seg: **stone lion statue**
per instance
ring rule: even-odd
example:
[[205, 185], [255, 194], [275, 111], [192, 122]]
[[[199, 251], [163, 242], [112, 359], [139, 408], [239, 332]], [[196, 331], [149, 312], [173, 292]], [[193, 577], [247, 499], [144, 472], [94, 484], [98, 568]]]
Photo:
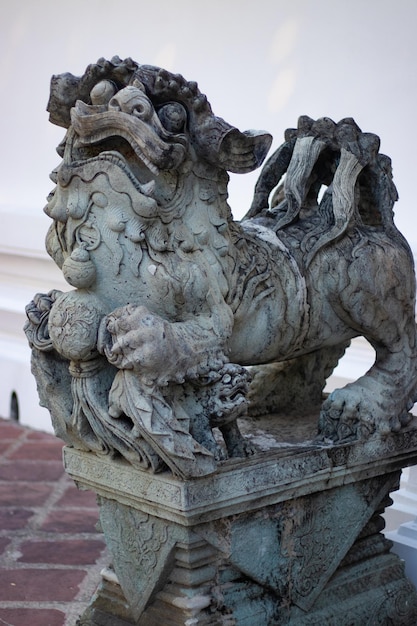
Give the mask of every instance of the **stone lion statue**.
[[[133, 465], [157, 471], [167, 468], [183, 478], [211, 473], [223, 457], [251, 454], [251, 447], [239, 431], [238, 419], [248, 413], [302, 412], [304, 407], [321, 403], [325, 382], [353, 337], [364, 336], [376, 351], [375, 363], [365, 376], [331, 394], [323, 402], [318, 423], [319, 442], [344, 442], [407, 426], [416, 395], [415, 279], [411, 249], [393, 223], [393, 206], [397, 198], [389, 158], [380, 154], [378, 136], [362, 132], [352, 118], [340, 120], [300, 118], [296, 129], [286, 130], [284, 143], [266, 162], [256, 186], [252, 205], [242, 222], [234, 222], [227, 200], [228, 172], [248, 173], [263, 164], [272, 140], [267, 132], [239, 131], [214, 114], [197, 84], [162, 69], [116, 58], [90, 65], [82, 77], [66, 74], [52, 77], [49, 109], [51, 122], [68, 129], [57, 151], [63, 160], [51, 176], [56, 185], [44, 210], [52, 221], [46, 240], [47, 250], [73, 289], [36, 295], [27, 308], [26, 332], [33, 352], [32, 365], [42, 403], [50, 410], [56, 433], [71, 446], [122, 457]], [[215, 427], [223, 434], [224, 445], [212, 432]]]

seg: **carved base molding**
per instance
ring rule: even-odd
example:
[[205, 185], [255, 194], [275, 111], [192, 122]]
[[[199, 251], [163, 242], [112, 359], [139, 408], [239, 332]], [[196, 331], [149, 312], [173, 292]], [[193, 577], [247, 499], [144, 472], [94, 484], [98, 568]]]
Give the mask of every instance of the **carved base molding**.
[[414, 626], [417, 622], [417, 592], [405, 576], [403, 562], [389, 551], [392, 544], [383, 534], [384, 523], [381, 515], [390, 502], [389, 494], [398, 488], [401, 468], [417, 463], [417, 432], [411, 428], [400, 433], [356, 443], [328, 447], [294, 443], [273, 448], [248, 460], [226, 461], [213, 476], [187, 481], [178, 480], [167, 473], [154, 475], [133, 469], [121, 460], [112, 460], [69, 448], [64, 451], [65, 468], [80, 487], [94, 490], [98, 495], [101, 512], [101, 524], [113, 561], [88, 609], [79, 621], [79, 626], [308, 626], [363, 626], [368, 624]]

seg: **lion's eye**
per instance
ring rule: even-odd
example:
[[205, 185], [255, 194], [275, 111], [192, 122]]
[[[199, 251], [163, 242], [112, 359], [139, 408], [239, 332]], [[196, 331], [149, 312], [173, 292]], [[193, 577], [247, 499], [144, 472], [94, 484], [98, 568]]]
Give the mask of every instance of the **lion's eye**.
[[164, 128], [173, 133], [180, 133], [184, 131], [187, 119], [187, 113], [184, 107], [179, 103], [174, 102], [170, 103], [167, 103], [158, 110], [158, 116]]

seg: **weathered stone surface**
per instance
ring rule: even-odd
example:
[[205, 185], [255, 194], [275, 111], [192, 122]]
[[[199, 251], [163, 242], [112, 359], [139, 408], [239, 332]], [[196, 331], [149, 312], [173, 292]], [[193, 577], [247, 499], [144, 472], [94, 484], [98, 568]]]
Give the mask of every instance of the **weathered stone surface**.
[[[81, 486], [93, 489], [100, 496], [102, 528], [111, 553], [117, 578], [129, 606], [131, 623], [146, 626], [162, 622], [167, 625], [194, 624], [258, 626], [317, 624], [361, 626], [366, 623], [413, 625], [417, 619], [417, 594], [405, 576], [403, 564], [390, 550], [392, 544], [382, 534], [384, 524], [381, 514], [390, 501], [389, 493], [398, 488], [401, 467], [417, 462], [417, 438], [414, 426], [386, 437], [374, 437], [364, 442], [325, 446], [302, 440], [302, 436], [314, 423], [315, 418], [305, 418], [297, 441], [280, 446], [275, 434], [262, 431], [254, 419], [241, 428], [249, 435], [253, 430], [255, 448], [269, 436], [269, 452], [257, 450], [249, 463], [244, 460], [226, 460], [215, 475], [187, 481], [174, 478], [167, 472], [152, 476], [142, 470], [134, 470], [124, 461], [109, 461], [81, 451], [66, 448], [64, 454], [66, 470]], [[108, 584], [104, 584], [102, 594], [108, 598]], [[102, 600], [95, 599], [96, 606], [103, 606]]]
[[[417, 460], [417, 429], [409, 412], [417, 395], [417, 356], [414, 267], [410, 248], [393, 223], [393, 207], [397, 198], [389, 158], [379, 153], [379, 137], [362, 131], [350, 117], [342, 120], [300, 118], [297, 129], [287, 129], [282, 146], [267, 160], [257, 184], [251, 209], [240, 223], [234, 222], [227, 200], [228, 172], [248, 173], [263, 163], [272, 140], [265, 131], [240, 131], [216, 116], [197, 85], [167, 71], [116, 58], [90, 65], [81, 78], [66, 74], [53, 77], [48, 108], [53, 122], [68, 130], [58, 151], [63, 160], [51, 176], [56, 184], [45, 210], [52, 221], [45, 244], [72, 290], [37, 294], [27, 308], [26, 326], [41, 403], [49, 408], [56, 433], [66, 442], [65, 468], [77, 483], [99, 494], [101, 523], [113, 560], [114, 574], [109, 574], [80, 624], [98, 626], [133, 624], [137, 626], [238, 626], [321, 625], [360, 626], [370, 623], [410, 626], [417, 621], [417, 596], [383, 534], [380, 515], [398, 481], [401, 468]], [[376, 362], [365, 376], [323, 398], [324, 383], [353, 337], [363, 335], [376, 350]]]
[[[414, 421], [408, 428], [394, 436], [373, 437], [365, 441], [335, 445], [325, 445], [303, 439], [305, 432], [314, 430], [315, 416], [303, 419], [303, 429], [294, 428], [291, 434], [291, 443], [283, 441], [280, 429], [265, 430], [265, 421], [247, 419], [240, 427], [249, 438], [256, 452], [250, 459], [224, 462], [215, 474], [195, 481], [183, 481], [171, 476], [166, 472], [155, 475], [134, 471], [124, 460], [114, 460], [110, 465], [105, 458], [78, 453], [68, 448], [64, 448], [64, 463], [66, 471], [76, 480], [81, 479], [82, 483], [105, 497], [115, 497], [124, 504], [141, 507], [144, 512], [156, 514], [161, 510], [164, 517], [183, 525], [209, 521], [227, 513], [232, 514], [250, 510], [252, 500], [255, 507], [270, 505], [291, 497], [296, 489], [299, 496], [312, 490], [318, 491], [358, 481], [364, 476], [372, 477], [400, 469], [408, 464], [409, 451], [417, 448], [417, 432]], [[284, 422], [283, 418], [276, 417], [275, 423]]]
[[[414, 268], [409, 246], [394, 225], [392, 208], [397, 197], [388, 157], [379, 154], [379, 137], [362, 131], [350, 117], [342, 120], [300, 118], [297, 129], [286, 130], [284, 143], [267, 161], [256, 186], [252, 207], [241, 224], [234, 221], [227, 201], [228, 171], [246, 173], [263, 163], [272, 139], [264, 131], [240, 131], [214, 115], [198, 85], [168, 71], [116, 58], [90, 65], [81, 78], [66, 74], [53, 77], [49, 107], [52, 122], [68, 129], [58, 150], [63, 160], [51, 176], [56, 183], [45, 210], [52, 220], [46, 247], [73, 291], [37, 294], [28, 308], [27, 334], [33, 351], [33, 365], [42, 403], [49, 408], [57, 435], [76, 448], [126, 458], [132, 465], [158, 472], [167, 468], [184, 479], [212, 474], [223, 457], [243, 457], [252, 451], [236, 422], [248, 413], [301, 412], [321, 403], [324, 383], [352, 337], [363, 335], [376, 350], [376, 363], [364, 377], [330, 395], [323, 403], [317, 429], [322, 440], [347, 441], [406, 427], [416, 395], [417, 377]], [[226, 446], [220, 445], [211, 431], [219, 427]]]

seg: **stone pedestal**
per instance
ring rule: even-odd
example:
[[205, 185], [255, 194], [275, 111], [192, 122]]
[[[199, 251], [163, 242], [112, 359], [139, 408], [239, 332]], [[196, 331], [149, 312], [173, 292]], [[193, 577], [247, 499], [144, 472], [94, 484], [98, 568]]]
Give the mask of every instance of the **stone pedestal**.
[[405, 576], [403, 561], [389, 550], [392, 544], [383, 534], [384, 523], [381, 515], [390, 502], [389, 494], [398, 488], [401, 468], [417, 463], [417, 432], [414, 425], [400, 433], [351, 444], [326, 446], [314, 445], [310, 436], [316, 421], [305, 419], [296, 430], [298, 437], [285, 434], [285, 424], [275, 420], [275, 431], [267, 430], [264, 421], [247, 422], [241, 426], [258, 451], [251, 459], [225, 461], [214, 475], [184, 482], [167, 473], [153, 475], [133, 468], [121, 460], [113, 460], [68, 448], [63, 452], [66, 470], [79, 486], [96, 491], [100, 503], [102, 528], [113, 559], [112, 568], [104, 572], [102, 584], [80, 622], [81, 626], [203, 626], [262, 626], [297, 625], [362, 626], [366, 624], [414, 626], [417, 622], [417, 593]]

